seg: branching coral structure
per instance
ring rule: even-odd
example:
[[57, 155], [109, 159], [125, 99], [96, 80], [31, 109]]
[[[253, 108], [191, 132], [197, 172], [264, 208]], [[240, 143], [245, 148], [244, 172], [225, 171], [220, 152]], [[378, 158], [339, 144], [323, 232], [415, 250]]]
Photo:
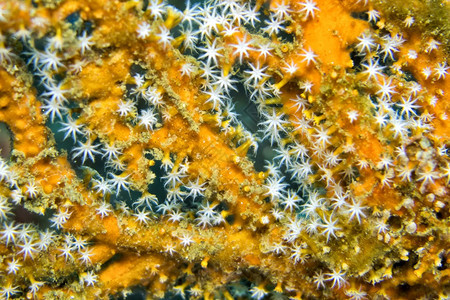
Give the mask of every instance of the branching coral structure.
[[2, 0], [0, 4], [0, 120], [9, 133], [0, 149], [0, 299], [125, 299], [137, 290], [148, 298], [235, 299], [446, 299], [450, 297], [449, 187], [450, 181], [449, 65], [450, 9], [448, 1], [314, 0], [213, 0], [197, 3], [157, 0], [43, 0]]

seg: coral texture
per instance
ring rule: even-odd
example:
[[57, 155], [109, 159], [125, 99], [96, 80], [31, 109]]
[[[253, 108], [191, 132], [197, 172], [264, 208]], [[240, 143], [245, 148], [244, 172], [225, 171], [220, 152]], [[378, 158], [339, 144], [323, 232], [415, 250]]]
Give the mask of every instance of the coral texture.
[[448, 1], [316, 0], [212, 0], [200, 3], [153, 0], [47, 0], [37, 1], [1, 0], [0, 7], [0, 121], [4, 126], [0, 170], [0, 299], [106, 299], [140, 293], [149, 298], [184, 297], [195, 299], [449, 299], [450, 293], [449, 185], [450, 181], [449, 68], [450, 7]]

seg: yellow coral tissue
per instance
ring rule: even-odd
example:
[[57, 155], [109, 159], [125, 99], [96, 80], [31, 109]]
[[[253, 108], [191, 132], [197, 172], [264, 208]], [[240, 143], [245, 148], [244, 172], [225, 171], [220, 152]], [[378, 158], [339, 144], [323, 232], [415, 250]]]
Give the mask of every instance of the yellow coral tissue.
[[254, 299], [326, 299], [373, 300], [450, 299], [450, 2], [446, 0], [0, 0], [0, 299], [119, 299], [128, 300], [161, 299]]

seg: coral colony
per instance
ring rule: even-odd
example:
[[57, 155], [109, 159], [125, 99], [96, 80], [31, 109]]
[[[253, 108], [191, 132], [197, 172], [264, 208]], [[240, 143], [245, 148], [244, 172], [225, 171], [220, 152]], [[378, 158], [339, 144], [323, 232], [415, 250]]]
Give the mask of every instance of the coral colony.
[[0, 119], [8, 134], [4, 136], [0, 164], [0, 299], [105, 299], [140, 294], [147, 298], [236, 299], [450, 299], [450, 240], [449, 221], [450, 146], [449, 99], [450, 4], [446, 1], [316, 0], [213, 0], [197, 3], [156, 0], [107, 1], [99, 0], [1, 0], [0, 5]]

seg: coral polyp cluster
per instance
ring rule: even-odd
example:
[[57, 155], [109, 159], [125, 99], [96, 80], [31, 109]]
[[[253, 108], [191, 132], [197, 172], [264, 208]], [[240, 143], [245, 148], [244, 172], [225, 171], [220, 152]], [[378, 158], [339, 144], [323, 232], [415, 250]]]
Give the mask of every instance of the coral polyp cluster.
[[104, 1], [95, 0], [27, 1], [3, 0], [0, 5], [0, 119], [9, 134], [3, 137], [0, 165], [0, 297], [6, 299], [106, 299], [144, 292], [147, 298], [179, 297], [197, 299], [446, 299], [450, 298], [449, 208], [450, 161], [448, 151], [450, 138], [449, 113], [449, 4], [445, 1], [401, 1], [335, 0], [209, 1], [197, 3], [156, 0]]

